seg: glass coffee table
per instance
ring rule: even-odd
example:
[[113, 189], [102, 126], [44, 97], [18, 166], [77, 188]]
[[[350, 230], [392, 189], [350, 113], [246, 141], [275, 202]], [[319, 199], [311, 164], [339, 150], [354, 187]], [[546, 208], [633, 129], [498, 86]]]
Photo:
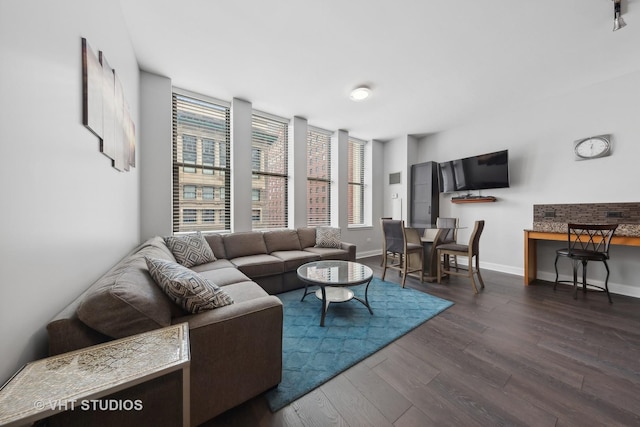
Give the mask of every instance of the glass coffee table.
[[[368, 288], [373, 276], [373, 270], [367, 266], [352, 261], [329, 260], [331, 261], [321, 261], [311, 262], [300, 266], [297, 270], [297, 274], [300, 280], [305, 283], [305, 292], [301, 299], [302, 302], [308, 294], [315, 293], [316, 297], [322, 301], [320, 326], [324, 326], [324, 321], [329, 304], [333, 302], [345, 302], [354, 299], [365, 305], [372, 316], [373, 313], [368, 301]], [[357, 297], [349, 287], [366, 283], [364, 299]], [[319, 289], [310, 291], [307, 289], [310, 285], [319, 287]]]

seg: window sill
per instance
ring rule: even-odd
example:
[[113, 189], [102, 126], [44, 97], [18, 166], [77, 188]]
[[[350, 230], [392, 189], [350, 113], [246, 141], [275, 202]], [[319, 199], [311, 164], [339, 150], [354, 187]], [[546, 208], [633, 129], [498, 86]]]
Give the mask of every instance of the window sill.
[[373, 226], [371, 225], [349, 225], [347, 228], [347, 229], [352, 230], [366, 230], [373, 229]]

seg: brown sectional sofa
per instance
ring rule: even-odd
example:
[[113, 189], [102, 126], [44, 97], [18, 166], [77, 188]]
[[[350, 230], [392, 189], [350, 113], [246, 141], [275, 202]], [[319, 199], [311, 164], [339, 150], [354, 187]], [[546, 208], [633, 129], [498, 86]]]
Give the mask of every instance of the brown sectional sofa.
[[[277, 385], [281, 379], [282, 357], [282, 303], [274, 294], [302, 287], [296, 276], [296, 269], [304, 263], [321, 259], [355, 260], [355, 245], [342, 242], [340, 248], [315, 248], [315, 228], [300, 228], [296, 230], [283, 230], [204, 235], [217, 260], [191, 268], [223, 288], [234, 299], [234, 304], [197, 314], [187, 313], [169, 299], [153, 281], [146, 266], [145, 256], [175, 261], [163, 238], [158, 236], [147, 241], [130, 253], [48, 323], [49, 353], [53, 355], [182, 322], [189, 322], [191, 353], [191, 423], [195, 426]], [[108, 399], [141, 399], [145, 410], [138, 412], [107, 412], [71, 411], [51, 417], [50, 425], [116, 425], [120, 427], [142, 425], [179, 425], [181, 421], [180, 373], [174, 373], [120, 392]]]
[[270, 294], [275, 294], [298, 288], [304, 285], [297, 279], [296, 271], [299, 266], [306, 263], [323, 259], [355, 260], [356, 246], [349, 243], [341, 242], [341, 248], [327, 248], [315, 247], [316, 241], [316, 228], [299, 228], [295, 230], [278, 230], [262, 232], [240, 232], [223, 235], [219, 234], [211, 234], [205, 236], [215, 255], [218, 260], [213, 263], [192, 267], [196, 271], [204, 271], [215, 268], [215, 264], [222, 260], [228, 261], [257, 283]]

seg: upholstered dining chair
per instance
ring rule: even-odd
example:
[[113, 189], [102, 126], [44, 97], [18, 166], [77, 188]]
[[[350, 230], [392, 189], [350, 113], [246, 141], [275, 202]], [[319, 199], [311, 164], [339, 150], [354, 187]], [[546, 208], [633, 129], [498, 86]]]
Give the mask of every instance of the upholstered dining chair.
[[[459, 219], [455, 218], [437, 217], [436, 222], [436, 227], [439, 229], [445, 229], [446, 231], [443, 237], [443, 243], [457, 243], [457, 232], [459, 225]], [[451, 261], [454, 266], [457, 272], [458, 270], [457, 256], [453, 255]]]
[[[470, 237], [468, 245], [464, 245], [455, 243], [445, 243], [437, 246], [439, 260], [445, 257], [445, 262], [438, 262], [438, 269], [437, 280], [440, 284], [443, 273], [443, 269], [447, 268], [447, 274], [452, 275], [464, 276], [470, 279], [474, 292], [479, 293], [474, 278], [475, 273], [481, 286], [481, 289], [485, 287], [480, 271], [479, 258], [479, 245], [480, 237], [484, 227], [485, 220], [479, 220], [475, 222], [474, 229]], [[462, 256], [468, 258], [468, 267], [466, 271], [451, 271], [448, 259], [449, 256]], [[475, 257], [475, 267], [473, 262]]]
[[[391, 217], [381, 217], [381, 221], [380, 223], [382, 229], [382, 221], [386, 220], [390, 220], [393, 218]], [[380, 265], [381, 267], [384, 266], [385, 258], [383, 255]], [[395, 258], [396, 256], [396, 254], [391, 252], [390, 253], [386, 255], [390, 255]], [[384, 229], [382, 230], [383, 236], [383, 241], [384, 239]], [[383, 244], [384, 246], [384, 243]]]
[[[407, 242], [407, 235], [403, 220], [381, 220], [384, 238], [383, 257], [383, 268], [382, 281], [384, 279], [388, 268], [397, 270], [401, 273], [402, 279], [402, 287], [406, 286], [405, 285], [407, 274], [419, 272], [421, 282], [423, 282], [423, 262], [424, 258], [423, 247], [421, 244]], [[418, 266], [410, 267], [410, 254], [418, 254], [420, 258]], [[392, 259], [389, 263], [390, 253], [397, 253], [397, 260]]]
[[[556, 278], [554, 285], [554, 290], [559, 282], [558, 277], [558, 271], [557, 264], [559, 257], [567, 257], [572, 260], [573, 268], [573, 277], [574, 299], [577, 299], [578, 282], [577, 278], [578, 266], [582, 264], [582, 289], [585, 294], [587, 290], [587, 286], [597, 288], [606, 292], [610, 304], [613, 303], [608, 289], [608, 280], [610, 272], [608, 265], [610, 243], [618, 224], [597, 225], [568, 223], [567, 227], [567, 248], [557, 249], [555, 262]], [[587, 265], [589, 261], [596, 261], [603, 262], [606, 270], [606, 278], [603, 286], [587, 283]]]

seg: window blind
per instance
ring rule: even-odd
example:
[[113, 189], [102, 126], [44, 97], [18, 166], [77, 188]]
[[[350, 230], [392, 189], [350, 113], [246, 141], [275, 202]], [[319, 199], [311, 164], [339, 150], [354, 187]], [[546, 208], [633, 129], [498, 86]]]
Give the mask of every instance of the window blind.
[[288, 222], [288, 120], [258, 112], [254, 112], [252, 116], [252, 154], [251, 158], [252, 176], [252, 229], [287, 228]]
[[173, 232], [196, 231], [230, 230], [230, 198], [225, 196], [230, 193], [230, 166], [228, 161], [230, 149], [230, 111], [229, 106], [175, 92], [172, 97], [173, 123]]
[[332, 132], [319, 128], [309, 127], [307, 135], [307, 226], [329, 226], [331, 221], [331, 139]]
[[348, 144], [348, 225], [364, 225], [364, 179], [365, 167], [364, 150], [366, 142], [355, 138], [350, 137]]

